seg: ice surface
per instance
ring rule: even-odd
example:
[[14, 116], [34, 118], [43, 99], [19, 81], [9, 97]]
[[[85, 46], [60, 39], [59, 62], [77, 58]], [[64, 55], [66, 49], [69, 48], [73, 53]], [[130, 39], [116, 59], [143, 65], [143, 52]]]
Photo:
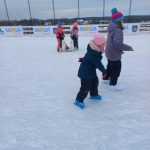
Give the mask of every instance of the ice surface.
[[[120, 92], [110, 91], [108, 85], [102, 83], [101, 76], [101, 72], [97, 71], [100, 80], [99, 91], [103, 98], [101, 102], [93, 102], [87, 97], [85, 100], [86, 109], [81, 110], [73, 105], [75, 98], [80, 86], [80, 81], [77, 75], [79, 65], [78, 58], [85, 55], [87, 44], [92, 37], [80, 37], [79, 42], [80, 50], [76, 52], [60, 53], [56, 52], [56, 39], [53, 37], [22, 37], [0, 38], [0, 150], [149, 150], [150, 148], [150, 62], [150, 35], [131, 35], [125, 37], [125, 43], [133, 46], [135, 52], [125, 52], [122, 59], [122, 71], [119, 79], [119, 83], [124, 89]], [[103, 60], [104, 65], [106, 66], [106, 59], [104, 55]], [[65, 41], [69, 44], [70, 40], [68, 36]]]

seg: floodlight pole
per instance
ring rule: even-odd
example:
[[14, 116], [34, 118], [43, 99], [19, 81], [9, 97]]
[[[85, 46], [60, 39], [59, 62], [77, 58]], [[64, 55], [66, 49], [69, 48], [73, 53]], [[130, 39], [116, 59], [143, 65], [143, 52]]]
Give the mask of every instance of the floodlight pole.
[[10, 25], [10, 19], [7, 6], [6, 0], [4, 0], [5, 7], [7, 16], [7, 18]]
[[79, 12], [80, 7], [79, 0], [78, 1], [78, 20], [80, 17], [80, 10]]
[[31, 9], [30, 4], [30, 0], [28, 0], [28, 4], [29, 12], [31, 23], [32, 24], [33, 24], [32, 19]]
[[130, 0], [129, 13], [129, 20], [130, 22], [131, 10], [132, 4], [132, 0]]
[[103, 0], [103, 24], [104, 22], [105, 10], [105, 0]]
[[55, 21], [55, 9], [54, 0], [52, 0], [53, 12], [53, 16]]

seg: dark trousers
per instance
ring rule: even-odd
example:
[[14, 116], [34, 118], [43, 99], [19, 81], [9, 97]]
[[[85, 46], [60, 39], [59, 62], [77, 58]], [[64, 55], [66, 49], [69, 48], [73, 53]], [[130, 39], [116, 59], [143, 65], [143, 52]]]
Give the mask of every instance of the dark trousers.
[[110, 77], [110, 85], [116, 85], [118, 80], [119, 75], [120, 77], [121, 67], [121, 60], [113, 61], [108, 60], [107, 69], [106, 68], [107, 74], [106, 79], [109, 79]]
[[60, 46], [62, 49], [62, 42], [64, 39], [64, 37], [60, 37]]
[[78, 49], [78, 38], [76, 37], [71, 37], [73, 41], [74, 45], [74, 47]]
[[81, 102], [85, 101], [84, 100], [87, 96], [89, 91], [90, 91], [90, 95], [93, 96], [99, 95], [98, 94], [98, 86], [99, 82], [97, 76], [96, 78], [88, 80], [85, 80], [81, 79], [81, 85], [80, 90], [77, 95], [76, 100], [80, 101]]

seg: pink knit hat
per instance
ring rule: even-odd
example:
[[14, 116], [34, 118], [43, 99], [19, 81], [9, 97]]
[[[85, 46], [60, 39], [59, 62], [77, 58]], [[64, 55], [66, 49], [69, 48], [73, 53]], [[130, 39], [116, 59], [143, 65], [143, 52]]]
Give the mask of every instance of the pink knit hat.
[[74, 22], [73, 27], [77, 27], [78, 26], [77, 22]]
[[99, 46], [100, 45], [106, 42], [106, 40], [104, 36], [102, 35], [104, 34], [99, 33], [95, 33], [94, 35], [94, 39], [93, 40], [95, 44]]

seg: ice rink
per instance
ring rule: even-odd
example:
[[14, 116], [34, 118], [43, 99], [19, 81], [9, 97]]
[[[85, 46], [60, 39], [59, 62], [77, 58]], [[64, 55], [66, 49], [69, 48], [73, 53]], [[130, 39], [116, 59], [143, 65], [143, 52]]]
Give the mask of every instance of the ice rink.
[[[88, 42], [90, 41], [91, 37], [79, 37], [79, 44], [80, 50], [76, 52], [67, 52], [58, 53], [56, 50], [56, 41], [55, 37], [0, 37], [0, 150], [149, 150], [150, 148], [150, 35], [142, 34], [144, 35], [125, 35], [124, 43], [132, 45], [134, 52], [124, 52], [122, 60], [122, 71], [119, 80], [119, 85], [123, 87], [122, 91], [113, 91], [109, 89], [109, 85], [103, 83], [101, 79], [101, 71], [97, 71], [100, 80], [99, 93], [104, 98], [99, 102], [93, 102], [87, 97], [85, 100], [86, 109], [82, 110], [73, 105], [78, 91], [80, 87], [80, 81], [77, 75], [79, 65], [78, 58], [84, 56]], [[106, 66], [107, 62], [104, 54], [102, 63]], [[65, 41], [69, 44], [70, 40], [67, 36]]]

